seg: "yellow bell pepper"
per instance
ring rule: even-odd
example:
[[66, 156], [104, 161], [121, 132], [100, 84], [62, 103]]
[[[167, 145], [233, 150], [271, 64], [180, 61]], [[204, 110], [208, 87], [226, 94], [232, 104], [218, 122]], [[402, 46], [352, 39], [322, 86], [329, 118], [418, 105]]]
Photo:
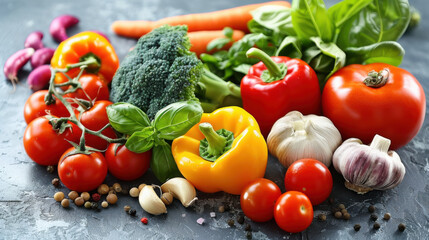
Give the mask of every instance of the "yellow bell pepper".
[[[221, 191], [236, 195], [241, 194], [242, 189], [253, 180], [264, 176], [266, 168], [268, 156], [267, 146], [264, 138], [260, 132], [259, 126], [253, 116], [240, 107], [223, 107], [209, 114], [204, 113], [200, 122], [193, 127], [184, 135], [174, 140], [172, 144], [172, 154], [182, 175], [198, 189], [203, 192], [210, 193]], [[232, 136], [225, 137], [225, 130], [230, 131]], [[200, 155], [200, 148], [202, 148], [204, 154]], [[203, 158], [208, 156], [209, 160]], [[204, 143], [200, 144], [201, 139]]]

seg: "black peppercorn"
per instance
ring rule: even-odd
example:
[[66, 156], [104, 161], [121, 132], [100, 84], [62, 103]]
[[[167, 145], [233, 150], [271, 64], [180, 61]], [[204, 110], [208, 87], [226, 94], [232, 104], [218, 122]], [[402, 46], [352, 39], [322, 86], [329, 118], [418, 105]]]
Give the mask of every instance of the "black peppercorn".
[[380, 228], [380, 224], [376, 222], [375, 222], [373, 226], [374, 229], [377, 230]]
[[232, 227], [236, 224], [235, 223], [233, 219], [228, 219], [228, 221], [227, 222], [230, 227]]
[[247, 223], [245, 226], [245, 231], [252, 231], [251, 225]]
[[405, 231], [406, 226], [404, 225], [406, 224], [400, 223], [398, 226], [398, 230], [401, 232]]
[[360, 230], [361, 226], [359, 224], [355, 224], [354, 227], [354, 229], [356, 232]]
[[383, 219], [387, 221], [390, 220], [391, 216], [390, 213], [386, 213], [383, 218]]
[[244, 220], [244, 216], [243, 215], [239, 215], [237, 218], [237, 221], [239, 224], [243, 224], [245, 219]]
[[52, 181], [52, 185], [57, 188], [58, 188], [60, 184], [60, 180], [58, 178], [54, 178]]
[[246, 232], [246, 238], [248, 239], [252, 239], [252, 233], [250, 232]]
[[370, 220], [376, 221], [378, 218], [379, 217], [375, 214], [371, 214], [370, 218], [372, 219]]
[[48, 166], [47, 167], [47, 172], [49, 173], [53, 173], [55, 171], [54, 166], [50, 165]]
[[374, 213], [375, 211], [375, 206], [371, 205], [372, 206], [369, 206], [368, 210], [370, 213]]
[[93, 209], [97, 209], [98, 207], [98, 203], [96, 202], [92, 202], [91, 205], [92, 210]]
[[136, 210], [135, 209], [131, 209], [127, 212], [132, 216], [136, 216]]

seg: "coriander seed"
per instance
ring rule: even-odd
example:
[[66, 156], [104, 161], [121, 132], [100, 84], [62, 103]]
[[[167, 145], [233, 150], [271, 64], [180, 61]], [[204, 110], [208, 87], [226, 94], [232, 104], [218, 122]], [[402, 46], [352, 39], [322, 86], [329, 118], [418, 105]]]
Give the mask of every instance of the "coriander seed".
[[102, 184], [97, 188], [97, 192], [101, 195], [104, 195], [108, 193], [109, 191], [109, 186], [106, 184]]
[[118, 183], [114, 183], [112, 187], [113, 187], [113, 191], [114, 189], [117, 193], [122, 192], [122, 188], [120, 184]]
[[83, 198], [81, 197], [77, 197], [74, 201], [75, 205], [78, 206], [82, 206], [84, 203], [85, 202]]
[[319, 214], [318, 217], [319, 220], [322, 221], [326, 221], [327, 218], [325, 214]]
[[134, 187], [130, 189], [129, 194], [131, 197], [138, 197], [140, 192], [138, 189], [139, 188]]
[[221, 213], [225, 212], [225, 208], [222, 204], [220, 207], [219, 205], [218, 211]]
[[103, 201], [101, 204], [101, 205], [103, 208], [107, 208], [109, 204], [108, 203], [107, 201]]
[[69, 207], [69, 203], [70, 204], [68, 199], [64, 198], [61, 202], [62, 207], [67, 208]]
[[80, 196], [79, 195], [76, 191], [72, 191], [68, 193], [68, 197], [72, 200], [75, 201], [76, 198]]
[[113, 205], [114, 203], [115, 205], [118, 199], [117, 195], [115, 194], [109, 194], [106, 198], [106, 199], [108, 203]]
[[58, 202], [61, 202], [64, 198], [65, 197], [63, 192], [56, 192], [54, 195], [54, 200]]
[[345, 209], [345, 205], [343, 204], [339, 204], [338, 207], [340, 209]]
[[345, 209], [341, 209], [341, 213], [344, 215], [345, 214], [349, 212]]
[[91, 208], [91, 202], [87, 201], [84, 203], [84, 207], [88, 209]]
[[138, 190], [141, 191], [146, 184], [143, 183], [138, 186]]
[[347, 212], [343, 214], [343, 219], [348, 220], [351, 218], [351, 215]]
[[335, 212], [334, 216], [336, 216], [334, 217], [338, 219], [342, 218], [342, 213], [340, 211], [336, 211], [338, 212]]
[[90, 194], [87, 192], [83, 192], [82, 191], [81, 196], [85, 201], [88, 201], [90, 198]]

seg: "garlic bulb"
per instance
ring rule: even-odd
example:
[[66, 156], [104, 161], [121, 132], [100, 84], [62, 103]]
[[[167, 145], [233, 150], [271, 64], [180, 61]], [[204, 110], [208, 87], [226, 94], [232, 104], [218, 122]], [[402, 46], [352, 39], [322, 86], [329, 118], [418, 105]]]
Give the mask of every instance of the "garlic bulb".
[[271, 130], [268, 136], [267, 141], [269, 152], [276, 157], [285, 167], [289, 167], [294, 161], [305, 158], [312, 158], [320, 161], [328, 167], [330, 166], [333, 152], [341, 143], [341, 134], [331, 121], [326, 117], [314, 115], [303, 115], [297, 111], [291, 111], [283, 117], [276, 121]]
[[334, 152], [333, 159], [333, 164], [336, 170], [344, 176], [346, 187], [360, 194], [363, 194], [374, 189], [379, 190], [384, 190], [392, 188], [398, 185], [403, 180], [405, 173], [405, 168], [400, 159], [399, 155], [393, 151], [388, 151], [390, 144], [390, 140], [379, 135], [375, 135], [370, 145], [364, 145], [358, 138], [351, 138], [347, 140]]

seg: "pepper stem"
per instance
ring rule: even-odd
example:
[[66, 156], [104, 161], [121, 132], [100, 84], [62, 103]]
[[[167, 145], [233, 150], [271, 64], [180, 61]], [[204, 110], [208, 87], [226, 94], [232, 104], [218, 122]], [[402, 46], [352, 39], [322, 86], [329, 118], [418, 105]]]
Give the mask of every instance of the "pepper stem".
[[206, 122], [199, 124], [199, 128], [202, 133], [205, 137], [208, 143], [208, 146], [206, 151], [211, 155], [217, 156], [222, 154], [224, 150], [227, 143], [227, 139], [217, 133], [216, 132], [211, 124], [207, 122]]
[[251, 48], [246, 52], [246, 56], [249, 58], [256, 58], [263, 62], [267, 69], [267, 73], [265, 70], [261, 76], [261, 77], [264, 82], [268, 83], [283, 79], [286, 75], [287, 71], [287, 66], [284, 64], [279, 64], [275, 62], [274, 61], [270, 56], [261, 50], [257, 48]]
[[373, 70], [369, 72], [367, 77], [365, 78], [363, 82], [366, 86], [374, 88], [378, 88], [384, 86], [387, 82], [389, 78], [390, 74], [390, 72], [388, 68], [385, 68], [379, 72], [377, 72]]

